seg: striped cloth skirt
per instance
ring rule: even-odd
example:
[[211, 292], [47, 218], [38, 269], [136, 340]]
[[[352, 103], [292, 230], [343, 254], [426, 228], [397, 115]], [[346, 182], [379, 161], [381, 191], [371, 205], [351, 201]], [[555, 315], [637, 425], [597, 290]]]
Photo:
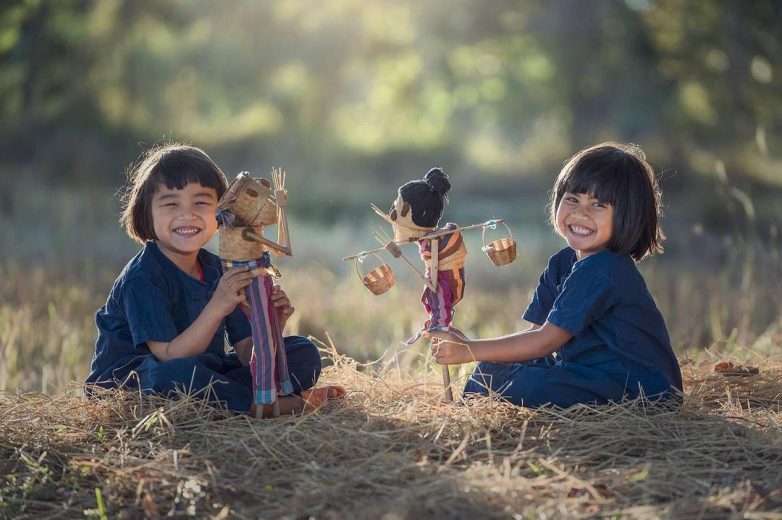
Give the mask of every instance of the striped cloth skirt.
[[[454, 306], [463, 298], [465, 276], [464, 267], [457, 269], [438, 271], [438, 292], [434, 293], [431, 289], [425, 286], [421, 300], [429, 316], [428, 320], [424, 322], [422, 329], [404, 343], [408, 346], [416, 342], [425, 331], [446, 330], [453, 320]], [[431, 273], [428, 268], [425, 276], [430, 277]]]
[[[287, 395], [294, 393], [289, 376], [281, 328], [276, 311], [271, 301], [271, 296], [273, 285], [272, 276], [263, 273], [253, 278], [252, 283], [244, 290], [249, 308], [249, 318], [252, 330], [253, 347], [250, 365], [253, 382], [254, 398], [257, 405], [274, 403], [278, 394]], [[253, 270], [265, 271], [272, 268], [268, 252], [264, 252], [263, 257], [253, 260], [222, 260], [223, 266], [227, 269], [240, 266], [246, 266]]]

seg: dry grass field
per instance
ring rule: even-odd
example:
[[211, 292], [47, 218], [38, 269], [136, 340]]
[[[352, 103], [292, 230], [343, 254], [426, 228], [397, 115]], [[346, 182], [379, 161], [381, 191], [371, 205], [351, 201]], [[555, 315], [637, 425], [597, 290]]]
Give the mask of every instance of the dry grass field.
[[324, 345], [324, 356], [334, 361], [322, 378], [349, 387], [347, 398], [308, 415], [272, 420], [258, 420], [221, 411], [187, 395], [176, 401], [146, 398], [130, 393], [108, 392], [101, 401], [85, 402], [76, 386], [53, 397], [30, 393], [0, 395], [1, 516], [20, 518], [149, 518], [194, 516], [205, 518], [782, 518], [782, 361], [752, 357], [742, 360], [760, 367], [759, 375], [729, 376], [714, 372], [714, 362], [684, 361], [685, 405], [679, 410], [653, 409], [638, 401], [612, 406], [530, 411], [485, 398], [448, 405], [441, 402], [437, 375], [433, 371], [403, 374], [357, 363]]
[[[361, 288], [352, 266], [339, 259], [356, 248], [354, 226], [338, 226], [327, 231], [297, 228], [297, 256], [281, 265], [284, 285], [297, 308], [287, 332], [310, 335], [320, 341], [327, 364], [322, 380], [347, 386], [349, 393], [345, 401], [330, 403], [318, 413], [275, 420], [256, 420], [205, 405], [194, 395], [171, 401], [115, 392], [98, 401], [84, 401], [80, 384], [87, 372], [95, 338], [94, 314], [133, 247], [115, 229], [113, 219], [91, 217], [80, 197], [59, 197], [66, 211], [44, 225], [32, 215], [2, 229], [1, 243], [14, 245], [0, 263], [0, 498], [0, 518], [386, 518], [782, 518], [782, 323], [778, 314], [782, 301], [774, 280], [782, 279], [779, 246], [768, 249], [737, 237], [728, 244], [697, 235], [671, 240], [670, 252], [640, 267], [666, 318], [685, 376], [685, 400], [681, 410], [650, 409], [639, 401], [608, 407], [529, 411], [486, 398], [449, 405], [440, 402], [440, 379], [422, 341], [409, 350], [399, 345], [422, 321], [418, 284], [397, 265], [398, 285], [380, 298]], [[521, 316], [553, 238], [520, 232], [520, 258], [510, 266], [494, 270], [476, 244], [470, 244], [468, 289], [457, 315], [459, 327], [479, 337], [519, 330]], [[760, 368], [758, 374], [729, 376], [714, 371], [715, 364], [726, 359]], [[462, 384], [471, 366], [451, 371], [456, 386]], [[684, 243], [697, 248], [699, 255], [683, 255]], [[25, 233], [24, 223], [35, 223], [35, 232]]]

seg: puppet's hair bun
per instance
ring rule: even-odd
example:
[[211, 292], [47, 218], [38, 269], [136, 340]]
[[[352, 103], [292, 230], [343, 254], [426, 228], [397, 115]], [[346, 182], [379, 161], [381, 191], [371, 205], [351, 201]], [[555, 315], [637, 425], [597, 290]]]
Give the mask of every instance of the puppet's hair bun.
[[430, 169], [424, 177], [424, 181], [435, 193], [441, 197], [445, 196], [451, 187], [448, 176], [444, 173], [442, 169], [436, 167], [431, 169]]
[[410, 181], [399, 188], [399, 194], [412, 210], [412, 219], [414, 224], [418, 226], [432, 228], [436, 226], [442, 214], [444, 203], [447, 198], [446, 194], [451, 186], [447, 175], [439, 168], [432, 168], [423, 178]]

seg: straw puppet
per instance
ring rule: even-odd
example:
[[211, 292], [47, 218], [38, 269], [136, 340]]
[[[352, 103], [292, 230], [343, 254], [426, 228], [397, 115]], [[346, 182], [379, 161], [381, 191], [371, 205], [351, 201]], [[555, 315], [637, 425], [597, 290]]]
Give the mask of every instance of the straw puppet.
[[[284, 187], [285, 175], [281, 170], [273, 170], [274, 190], [269, 179], [254, 179], [244, 172], [238, 175], [218, 203], [217, 216], [220, 226], [219, 255], [225, 268], [247, 266], [255, 276], [252, 283], [245, 291], [252, 331], [253, 347], [250, 363], [256, 407], [260, 415], [264, 405], [272, 405], [273, 416], [279, 415], [278, 394], [288, 395], [294, 392], [289, 378], [281, 327], [271, 299], [274, 278], [281, 277], [280, 272], [271, 264], [270, 251], [277, 256], [285, 255], [292, 256], [286, 213], [287, 191]], [[274, 224], [278, 226], [277, 243], [263, 236], [264, 227]]]
[[[478, 228], [493, 228], [502, 220], [495, 220], [462, 228], [451, 222], [437, 230], [451, 185], [448, 176], [439, 168], [432, 168], [422, 179], [410, 181], [399, 188], [397, 196], [387, 214], [373, 205], [373, 211], [393, 227], [393, 240], [381, 232], [375, 236], [392, 256], [403, 261], [423, 279], [425, 285], [421, 298], [428, 315], [420, 330], [404, 343], [409, 346], [416, 342], [424, 332], [447, 330], [453, 321], [454, 307], [462, 299], [465, 285], [465, 260], [467, 253], [462, 234], [463, 230]], [[375, 294], [380, 294], [390, 288], [394, 281], [393, 273], [388, 265], [384, 263], [361, 278], [365, 285]], [[515, 258], [515, 242], [512, 238], [494, 242], [483, 248], [497, 265], [508, 263]], [[404, 256], [398, 244], [416, 242], [424, 265], [423, 272]], [[447, 366], [443, 366], [443, 378], [446, 390], [445, 399], [451, 402], [450, 378]], [[344, 259], [357, 259], [357, 265], [369, 253], [377, 254], [373, 249]]]
[[393, 226], [395, 242], [403, 242], [412, 239], [417, 241], [420, 255], [425, 267], [424, 278], [426, 283], [421, 298], [423, 304], [429, 316], [419, 331], [404, 343], [409, 346], [419, 339], [423, 332], [435, 330], [447, 330], [453, 319], [454, 307], [463, 297], [465, 278], [464, 264], [467, 253], [461, 232], [456, 224], [448, 223], [440, 230], [441, 234], [432, 238], [420, 238], [433, 232], [441, 218], [448, 192], [451, 186], [447, 175], [440, 168], [432, 168], [422, 179], [410, 181], [399, 188], [398, 195], [387, 214], [381, 212], [377, 213]]

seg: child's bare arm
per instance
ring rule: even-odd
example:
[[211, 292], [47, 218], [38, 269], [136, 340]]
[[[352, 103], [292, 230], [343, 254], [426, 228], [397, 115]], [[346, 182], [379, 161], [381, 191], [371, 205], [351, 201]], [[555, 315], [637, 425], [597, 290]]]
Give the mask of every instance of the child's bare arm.
[[440, 331], [432, 332], [427, 335], [435, 339], [432, 344], [432, 352], [437, 362], [441, 364], [459, 364], [474, 361], [505, 362], [522, 362], [544, 357], [554, 352], [567, 342], [572, 336], [569, 332], [550, 323], [546, 322], [542, 327], [535, 328], [534, 326], [527, 330], [501, 337], [482, 340], [474, 340], [446, 331]]
[[236, 305], [245, 300], [244, 290], [251, 282], [252, 276], [244, 266], [227, 271], [220, 280], [215, 293], [199, 316], [185, 331], [169, 342], [146, 341], [149, 349], [158, 360], [165, 361], [201, 354], [205, 352], [223, 319], [235, 309]]

